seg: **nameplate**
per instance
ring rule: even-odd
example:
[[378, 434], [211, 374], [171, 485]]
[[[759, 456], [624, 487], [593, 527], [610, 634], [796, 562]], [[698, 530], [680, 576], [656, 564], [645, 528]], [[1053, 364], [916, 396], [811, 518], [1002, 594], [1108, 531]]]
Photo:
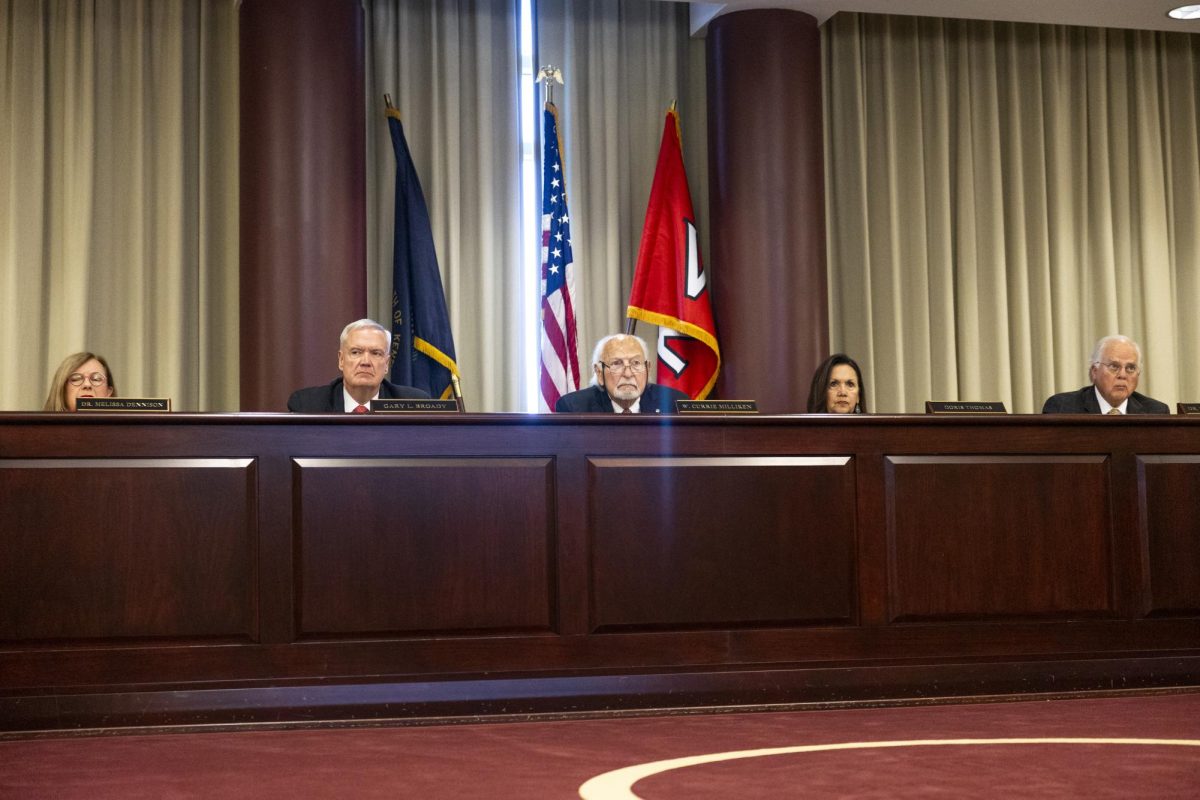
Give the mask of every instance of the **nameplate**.
[[169, 412], [171, 408], [171, 402], [169, 398], [141, 398], [123, 397], [117, 398], [81, 397], [76, 399], [76, 409], [80, 411], [154, 412]]
[[370, 401], [371, 412], [392, 413], [458, 412], [457, 400], [451, 399], [426, 399], [404, 398], [383, 398]]
[[1183, 402], [1177, 404], [1177, 413], [1180, 415], [1200, 415], [1200, 403], [1181, 403]]
[[925, 401], [925, 412], [929, 414], [1007, 414], [1006, 409], [1003, 403], [999, 401], [969, 402], [952, 401]]
[[720, 400], [716, 399], [694, 400], [676, 400], [676, 412], [680, 414], [700, 413], [717, 414], [758, 414], [757, 402], [753, 400]]

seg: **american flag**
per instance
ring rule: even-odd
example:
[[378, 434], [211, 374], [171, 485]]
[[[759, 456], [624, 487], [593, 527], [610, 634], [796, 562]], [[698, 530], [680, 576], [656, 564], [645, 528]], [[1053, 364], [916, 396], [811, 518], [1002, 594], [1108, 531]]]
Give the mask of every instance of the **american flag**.
[[540, 385], [540, 411], [551, 411], [561, 396], [578, 389], [580, 385], [580, 369], [577, 354], [577, 336], [574, 303], [574, 271], [564, 172], [562, 166], [556, 107], [547, 102], [544, 113], [544, 175], [542, 197], [542, 249], [541, 262], [542, 318]]

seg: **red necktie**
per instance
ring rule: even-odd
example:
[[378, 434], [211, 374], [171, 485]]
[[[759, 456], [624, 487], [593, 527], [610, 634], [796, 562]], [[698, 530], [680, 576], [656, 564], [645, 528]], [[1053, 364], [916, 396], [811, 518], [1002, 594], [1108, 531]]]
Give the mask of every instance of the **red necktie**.
[[359, 404], [354, 408], [352, 413], [360, 414], [364, 413], [368, 413], [369, 409], [364, 405]]

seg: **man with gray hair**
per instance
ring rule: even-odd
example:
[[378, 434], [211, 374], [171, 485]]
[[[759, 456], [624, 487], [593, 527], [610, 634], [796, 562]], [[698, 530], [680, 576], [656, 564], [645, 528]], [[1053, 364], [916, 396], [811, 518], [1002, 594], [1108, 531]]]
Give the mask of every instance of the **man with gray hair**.
[[1097, 342], [1090, 361], [1089, 375], [1093, 383], [1077, 391], [1055, 394], [1045, 402], [1042, 413], [1084, 413], [1114, 415], [1129, 414], [1169, 414], [1169, 408], [1163, 403], [1135, 391], [1142, 369], [1141, 349], [1131, 338], [1120, 335], [1111, 335], [1102, 338]]
[[309, 413], [332, 412], [364, 413], [369, 411], [370, 401], [377, 398], [403, 398], [426, 399], [430, 396], [420, 389], [391, 383], [385, 378], [389, 368], [391, 333], [379, 323], [369, 319], [361, 319], [347, 325], [339, 336], [338, 365], [342, 375], [327, 385], [306, 388], [295, 391], [288, 400], [288, 411]]
[[635, 335], [615, 334], [602, 338], [595, 347], [592, 359], [593, 375], [591, 386], [562, 396], [555, 405], [555, 412], [631, 413], [654, 414], [675, 413], [675, 400], [688, 399], [686, 394], [674, 388], [647, 383], [648, 353], [646, 342]]

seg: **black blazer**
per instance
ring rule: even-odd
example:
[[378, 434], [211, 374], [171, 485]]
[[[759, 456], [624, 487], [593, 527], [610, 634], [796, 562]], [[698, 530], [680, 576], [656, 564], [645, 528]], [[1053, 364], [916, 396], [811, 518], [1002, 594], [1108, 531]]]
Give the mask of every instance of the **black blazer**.
[[[612, 403], [604, 388], [597, 384], [560, 397], [553, 411], [560, 412], [614, 413]], [[670, 387], [648, 383], [640, 399], [639, 413], [670, 414], [675, 413], [675, 400], [689, 399], [685, 393]]]
[[[339, 377], [327, 385], [304, 388], [295, 391], [289, 398], [287, 405], [289, 411], [309, 413], [334, 412], [345, 412], [343, 393], [343, 377]], [[429, 395], [424, 391], [410, 386], [394, 384], [385, 379], [380, 386], [379, 397], [388, 399], [399, 398], [428, 399]]]
[[[1041, 413], [1081, 413], [1100, 414], [1100, 408], [1093, 384], [1076, 391], [1056, 394], [1047, 399]], [[1128, 414], [1169, 414], [1170, 410], [1166, 404], [1134, 391], [1130, 396], [1126, 408]]]

